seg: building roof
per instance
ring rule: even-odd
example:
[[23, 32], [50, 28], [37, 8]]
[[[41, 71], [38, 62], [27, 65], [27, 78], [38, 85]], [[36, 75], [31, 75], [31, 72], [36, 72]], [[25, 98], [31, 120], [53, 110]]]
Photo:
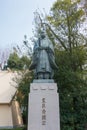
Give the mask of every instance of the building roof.
[[13, 81], [13, 77], [14, 78], [16, 73], [5, 71], [0, 71], [0, 104], [10, 103], [13, 97], [14, 96], [17, 89], [16, 87], [16, 83]]

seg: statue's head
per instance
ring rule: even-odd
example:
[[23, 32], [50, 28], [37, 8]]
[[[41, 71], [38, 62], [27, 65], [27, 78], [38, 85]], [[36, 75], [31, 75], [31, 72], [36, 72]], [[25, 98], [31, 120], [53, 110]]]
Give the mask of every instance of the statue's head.
[[46, 35], [45, 34], [45, 29], [43, 28], [41, 28], [41, 32], [40, 35], [42, 39], [44, 39]]
[[41, 32], [41, 38], [44, 39], [45, 37], [45, 31], [43, 29]]

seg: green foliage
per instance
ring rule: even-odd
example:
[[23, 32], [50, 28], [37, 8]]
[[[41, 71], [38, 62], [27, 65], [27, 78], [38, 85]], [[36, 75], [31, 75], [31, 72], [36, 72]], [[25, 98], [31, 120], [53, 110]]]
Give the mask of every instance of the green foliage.
[[25, 68], [25, 69], [29, 67], [30, 61], [30, 60], [27, 56], [23, 56], [20, 58], [17, 53], [13, 52], [15, 53], [11, 53], [8, 60], [8, 67], [11, 69], [22, 70], [23, 68], [24, 66]]
[[19, 100], [20, 106], [21, 107], [23, 111], [22, 115], [24, 120], [24, 124], [28, 123], [27, 122], [28, 108], [28, 102], [29, 86], [32, 79], [32, 74], [29, 70], [28, 68], [29, 68], [30, 63], [30, 59], [26, 56], [19, 57], [17, 53], [15, 52], [11, 54], [10, 55], [8, 61], [8, 67], [13, 70], [16, 70], [18, 74], [17, 78], [16, 76], [14, 80], [17, 84], [18, 88], [17, 89], [17, 95], [16, 93], [17, 98], [18, 102]]
[[8, 64], [9, 68], [12, 68], [10, 69], [15, 68], [16, 68], [16, 69], [21, 67], [19, 55], [18, 57], [17, 53], [13, 53], [11, 54], [10, 55], [8, 60]]
[[59, 43], [59, 47], [60, 46], [64, 49], [69, 51], [72, 52], [72, 48], [78, 46], [78, 44], [80, 45], [84, 43], [84, 38], [81, 38], [84, 36], [77, 30], [81, 27], [80, 26], [84, 21], [85, 16], [84, 13], [83, 9], [79, 8], [78, 10], [77, 8], [78, 0], [76, 0], [76, 1], [72, 3], [71, 0], [62, 0], [64, 1], [59, 0], [57, 1], [56, 1], [51, 9], [51, 13], [50, 14], [47, 18], [48, 22], [48, 25], [46, 22], [46, 26], [48, 26], [49, 33], [53, 35], [54, 39], [55, 42], [55, 39], [58, 45]]
[[12, 129], [0, 129], [3, 130], [24, 130], [24, 128], [14, 128]]
[[20, 59], [21, 62], [23, 67], [24, 67], [26, 68], [24, 69], [29, 68], [30, 62], [31, 60], [26, 56], [22, 56]]
[[58, 89], [60, 97], [60, 108], [61, 126], [61, 130], [83, 130], [83, 127], [84, 129], [87, 122], [87, 102], [87, 87], [86, 89], [87, 84], [87, 80], [84, 74], [84, 71], [86, 71], [82, 69], [85, 62], [86, 56], [86, 52], [82, 47], [78, 47], [78, 48], [73, 49], [72, 53], [73, 51], [72, 58], [71, 55], [70, 56], [69, 52], [63, 50], [61, 51], [57, 49], [56, 52], [56, 61], [58, 65], [59, 68], [58, 71], [55, 72], [55, 74], [54, 78], [58, 85]]
[[33, 76], [32, 72], [31, 72], [28, 70], [24, 70], [20, 72], [18, 72], [19, 78], [16, 78], [15, 80], [17, 83], [19, 87], [18, 88], [17, 95], [16, 93], [17, 97], [18, 102], [19, 101], [21, 109], [24, 111], [22, 113], [23, 119], [24, 124], [28, 124], [27, 123], [28, 116], [27, 118], [28, 114], [28, 96], [30, 89], [30, 84], [32, 81]]
[[27, 100], [29, 100], [25, 97], [28, 97], [28, 94], [30, 90], [29, 86], [32, 80], [32, 72], [31, 72], [28, 70], [25, 71], [25, 70], [22, 71], [17, 74], [21, 77], [20, 79], [16, 79], [16, 80], [18, 83], [19, 88], [18, 89], [18, 94], [17, 98], [21, 105], [22, 103], [22, 105], [25, 104], [27, 105]]
[[77, 9], [77, 3], [81, 2], [77, 0], [76, 1], [72, 3], [71, 0], [62, 0], [64, 1], [58, 0], [60, 1], [56, 1], [51, 9], [51, 12], [47, 19], [49, 21], [44, 24], [48, 27], [47, 33], [49, 37], [55, 45], [56, 47], [55, 51], [56, 57], [56, 61], [58, 65], [59, 69], [55, 72], [55, 74], [54, 78], [58, 85], [58, 89], [60, 97], [60, 108], [61, 126], [61, 130], [81, 130], [85, 129], [85, 125], [87, 124], [87, 98], [87, 87], [86, 89], [87, 83], [87, 72], [85, 69], [84, 71], [84, 66], [87, 62], [87, 50], [85, 46], [82, 44], [85, 44], [85, 39], [84, 35], [80, 33], [79, 28], [82, 23], [83, 25], [84, 19], [84, 12], [82, 8]]

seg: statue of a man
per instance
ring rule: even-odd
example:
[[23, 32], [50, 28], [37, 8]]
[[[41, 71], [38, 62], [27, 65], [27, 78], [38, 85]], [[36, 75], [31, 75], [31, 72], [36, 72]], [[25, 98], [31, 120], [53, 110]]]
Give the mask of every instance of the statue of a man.
[[54, 72], [53, 70], [58, 68], [56, 64], [55, 64], [54, 49], [52, 42], [49, 40], [45, 34], [46, 33], [42, 31], [40, 35], [40, 37], [36, 43], [35, 44], [33, 49], [33, 53], [32, 62], [30, 66], [30, 70], [34, 70], [36, 80], [37, 79], [52, 79], [53, 77]]

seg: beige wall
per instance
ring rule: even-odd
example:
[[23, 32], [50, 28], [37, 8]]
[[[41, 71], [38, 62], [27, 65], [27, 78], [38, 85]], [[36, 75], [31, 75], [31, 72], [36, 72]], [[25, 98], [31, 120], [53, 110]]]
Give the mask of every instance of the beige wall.
[[0, 127], [6, 127], [4, 126], [13, 127], [12, 116], [11, 108], [9, 104], [4, 105], [6, 104], [0, 104]]
[[0, 127], [11, 127], [18, 126], [22, 126], [23, 124], [21, 113], [19, 105], [20, 104], [16, 101], [12, 101], [11, 104], [0, 104]]
[[19, 105], [20, 104], [16, 101], [12, 101], [12, 110], [13, 124], [15, 126], [22, 126], [23, 124], [21, 113]]

